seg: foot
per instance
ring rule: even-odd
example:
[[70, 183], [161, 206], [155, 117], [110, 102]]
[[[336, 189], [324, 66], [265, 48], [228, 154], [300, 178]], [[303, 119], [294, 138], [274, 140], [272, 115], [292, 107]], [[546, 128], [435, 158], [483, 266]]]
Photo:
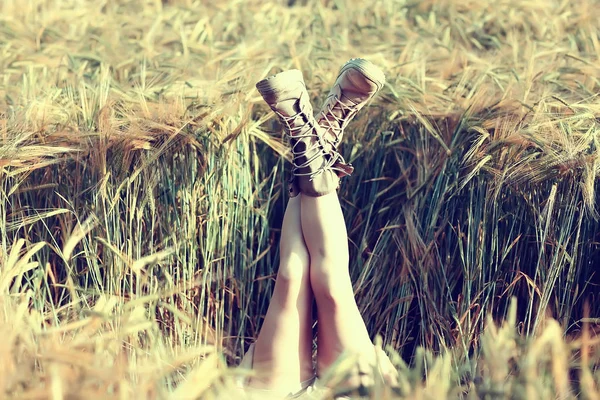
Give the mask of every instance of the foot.
[[379, 68], [367, 60], [358, 58], [350, 60], [343, 65], [335, 82], [325, 102], [317, 119], [318, 125], [326, 130], [325, 137], [327, 142], [337, 149], [342, 138], [344, 129], [361, 108], [382, 88], [385, 82], [385, 75]]
[[277, 115], [284, 126], [284, 130], [290, 138], [293, 160], [292, 179], [290, 187], [290, 195], [294, 195], [293, 184], [297, 182], [299, 191], [311, 196], [318, 197], [336, 190], [341, 176], [349, 175], [349, 168], [340, 154], [324, 140], [324, 129], [318, 125], [313, 115], [313, 111], [302, 75], [299, 70], [290, 70], [275, 75], [259, 82], [255, 85], [265, 101]]

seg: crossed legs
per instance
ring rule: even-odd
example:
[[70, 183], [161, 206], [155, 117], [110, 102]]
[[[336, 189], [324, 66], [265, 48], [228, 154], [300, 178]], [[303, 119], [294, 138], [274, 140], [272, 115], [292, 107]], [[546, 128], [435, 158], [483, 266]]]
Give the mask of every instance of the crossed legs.
[[312, 349], [312, 311], [313, 291], [318, 310], [318, 339], [317, 366], [319, 373], [325, 370], [344, 352], [364, 353], [374, 351], [366, 328], [355, 301], [348, 268], [348, 248], [346, 228], [337, 193], [333, 192], [319, 197], [312, 197], [301, 194], [289, 200], [284, 218], [280, 246], [281, 259], [274, 291], [261, 331], [255, 343], [253, 367], [257, 374], [251, 386], [285, 392], [292, 392], [301, 388], [301, 383], [307, 381], [313, 376]]
[[293, 158], [292, 179], [290, 183], [290, 198], [284, 219], [281, 241], [281, 259], [274, 293], [262, 328], [254, 348], [255, 352], [251, 366], [259, 376], [253, 386], [281, 390], [297, 388], [313, 375], [311, 354], [312, 334], [311, 306], [314, 295], [318, 310], [318, 338], [317, 367], [319, 375], [344, 352], [357, 354], [360, 360], [374, 365], [375, 351], [355, 300], [348, 268], [349, 257], [346, 227], [336, 190], [341, 177], [349, 175], [354, 171], [337, 150], [344, 128], [350, 120], [383, 85], [385, 80], [383, 72], [364, 59], [352, 59], [343, 65], [316, 121], [302, 74], [299, 70], [289, 70], [261, 80], [256, 86], [263, 99], [277, 115], [290, 141]]

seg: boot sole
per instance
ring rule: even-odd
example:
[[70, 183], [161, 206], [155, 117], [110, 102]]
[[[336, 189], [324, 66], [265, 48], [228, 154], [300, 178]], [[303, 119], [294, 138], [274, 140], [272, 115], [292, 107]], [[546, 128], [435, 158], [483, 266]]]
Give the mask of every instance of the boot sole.
[[343, 65], [338, 75], [338, 77], [347, 70], [352, 69], [356, 69], [369, 80], [374, 83], [377, 87], [377, 91], [381, 90], [385, 83], [385, 76], [382, 70], [369, 61], [364, 59], [359, 58], [355, 58], [350, 60]]
[[282, 92], [286, 89], [286, 85], [291, 81], [296, 82], [302, 82], [304, 85], [303, 75], [301, 71], [296, 69], [284, 71], [279, 73], [268, 77], [260, 81], [256, 85], [256, 87], [261, 94], [272, 94]]

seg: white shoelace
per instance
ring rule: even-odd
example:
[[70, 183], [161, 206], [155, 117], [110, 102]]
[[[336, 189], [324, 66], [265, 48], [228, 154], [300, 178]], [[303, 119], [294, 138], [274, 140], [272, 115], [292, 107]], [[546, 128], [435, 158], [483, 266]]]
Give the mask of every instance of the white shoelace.
[[[337, 170], [344, 172], [344, 170], [333, 165], [339, 160], [339, 161], [346, 165], [344, 158], [336, 151], [335, 147], [331, 149], [330, 157], [324, 157], [328, 154], [324, 150], [323, 136], [319, 135], [316, 126], [316, 122], [313, 117], [309, 117], [305, 112], [302, 106], [300, 111], [294, 115], [288, 117], [275, 110], [275, 112], [285, 125], [285, 129], [290, 138], [297, 140], [292, 147], [292, 152], [294, 156], [292, 174], [296, 176], [308, 176], [311, 181], [317, 176], [322, 173], [327, 169]], [[303, 173], [299, 172], [300, 169], [308, 167], [313, 161], [322, 156], [327, 160], [314, 172]], [[298, 149], [299, 139], [316, 137], [316, 141], [308, 144], [304, 151]], [[306, 156], [310, 151], [314, 151], [314, 155], [307, 157], [307, 160], [301, 164], [297, 164], [296, 160], [300, 157]], [[299, 116], [304, 123], [297, 126], [292, 126], [294, 122]]]
[[[354, 103], [350, 100], [349, 100], [353, 105], [348, 105], [344, 103], [334, 94], [335, 103], [333, 105], [329, 104], [326, 110], [322, 110], [320, 119], [324, 119], [327, 130], [332, 132], [334, 136], [333, 146], [337, 148], [343, 134], [343, 131], [354, 116], [360, 109], [359, 104]], [[333, 111], [337, 106], [342, 112], [342, 116], [338, 117]], [[333, 121], [328, 118], [328, 114], [333, 117]]]

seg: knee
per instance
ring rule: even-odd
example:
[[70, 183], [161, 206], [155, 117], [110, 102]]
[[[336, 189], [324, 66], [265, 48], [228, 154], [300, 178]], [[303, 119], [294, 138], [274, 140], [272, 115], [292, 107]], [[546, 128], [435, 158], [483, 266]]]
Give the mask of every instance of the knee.
[[302, 281], [307, 280], [309, 276], [309, 269], [310, 261], [308, 252], [297, 249], [289, 251], [284, 251], [282, 249], [278, 274], [278, 278], [290, 285], [301, 285]]
[[349, 253], [347, 245], [343, 246], [339, 244], [335, 246], [328, 246], [326, 242], [324, 241], [321, 243], [314, 244], [310, 249], [310, 256], [311, 264], [318, 266], [347, 269], [349, 262]]
[[310, 279], [312, 288], [315, 296], [322, 301], [326, 301], [333, 304], [346, 301], [351, 297], [353, 298], [353, 290], [348, 268], [348, 259], [343, 258], [326, 258], [315, 261], [311, 259], [310, 272]]

